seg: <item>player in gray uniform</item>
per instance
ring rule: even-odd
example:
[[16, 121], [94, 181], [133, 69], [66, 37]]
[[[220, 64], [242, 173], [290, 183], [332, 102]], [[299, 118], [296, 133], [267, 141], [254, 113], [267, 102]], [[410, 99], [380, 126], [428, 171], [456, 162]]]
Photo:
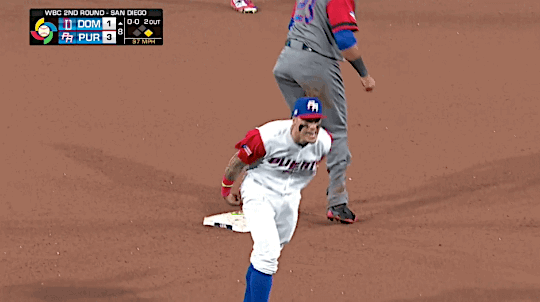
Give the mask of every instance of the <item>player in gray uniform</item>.
[[356, 216], [348, 207], [348, 193], [346, 189], [346, 170], [352, 160], [348, 145], [347, 107], [343, 82], [340, 69], [340, 62], [347, 60], [359, 73], [361, 82], [367, 91], [371, 91], [375, 86], [375, 81], [368, 73], [363, 61], [353, 32], [358, 30], [355, 17], [355, 0], [297, 0], [291, 19], [286, 44], [279, 57], [273, 71], [277, 83], [288, 105], [292, 109], [297, 99], [304, 96], [318, 97], [321, 101], [327, 116], [321, 125], [333, 135], [332, 149], [327, 158], [327, 170], [329, 174], [329, 185], [327, 191], [328, 206], [327, 218], [331, 220], [335, 219], [344, 223], [352, 223], [358, 220]]

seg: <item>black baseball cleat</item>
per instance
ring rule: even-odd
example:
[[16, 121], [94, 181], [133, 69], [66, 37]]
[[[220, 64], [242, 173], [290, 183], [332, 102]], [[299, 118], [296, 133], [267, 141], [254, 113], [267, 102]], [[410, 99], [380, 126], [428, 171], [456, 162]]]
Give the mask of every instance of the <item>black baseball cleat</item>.
[[351, 224], [358, 221], [358, 217], [350, 210], [346, 204], [340, 204], [342, 205], [338, 205], [330, 207], [327, 212], [327, 218], [331, 221], [335, 220], [340, 222], [344, 224]]

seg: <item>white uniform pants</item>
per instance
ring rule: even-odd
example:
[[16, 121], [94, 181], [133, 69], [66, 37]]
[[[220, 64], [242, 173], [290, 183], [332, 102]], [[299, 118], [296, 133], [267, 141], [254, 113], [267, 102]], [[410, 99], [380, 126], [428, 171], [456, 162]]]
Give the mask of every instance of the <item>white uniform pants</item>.
[[276, 273], [278, 266], [278, 262], [283, 246], [291, 240], [297, 224], [299, 205], [301, 197], [300, 192], [289, 194], [279, 194], [264, 187], [255, 182], [246, 176], [241, 187], [241, 193], [243, 201], [243, 210], [251, 235], [253, 242], [253, 248], [250, 260], [254, 268], [263, 273], [270, 275]]

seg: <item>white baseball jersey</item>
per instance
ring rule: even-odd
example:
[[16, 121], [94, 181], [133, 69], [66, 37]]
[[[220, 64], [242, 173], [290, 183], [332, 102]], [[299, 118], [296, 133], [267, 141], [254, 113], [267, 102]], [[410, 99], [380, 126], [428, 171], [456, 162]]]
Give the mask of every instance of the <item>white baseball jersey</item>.
[[330, 151], [332, 140], [331, 134], [321, 127], [316, 142], [303, 147], [294, 142], [291, 134], [292, 120], [278, 120], [267, 123], [248, 132], [245, 138], [236, 144], [236, 148], [240, 150], [239, 157], [243, 162], [250, 165], [246, 177], [263, 186], [279, 194], [285, 194], [296, 193], [306, 187], [316, 174], [317, 165]]

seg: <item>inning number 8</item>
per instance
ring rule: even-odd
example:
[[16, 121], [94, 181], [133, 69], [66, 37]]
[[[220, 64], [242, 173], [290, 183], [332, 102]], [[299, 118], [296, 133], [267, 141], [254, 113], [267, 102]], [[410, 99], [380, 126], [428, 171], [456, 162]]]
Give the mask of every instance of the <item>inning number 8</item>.
[[315, 4], [316, 0], [300, 0], [297, 6], [297, 10], [302, 10], [306, 8], [307, 7], [306, 15], [302, 18], [302, 16], [298, 16], [294, 19], [296, 20], [301, 19], [299, 20], [306, 22], [304, 23], [309, 24], [313, 19], [313, 5]]

